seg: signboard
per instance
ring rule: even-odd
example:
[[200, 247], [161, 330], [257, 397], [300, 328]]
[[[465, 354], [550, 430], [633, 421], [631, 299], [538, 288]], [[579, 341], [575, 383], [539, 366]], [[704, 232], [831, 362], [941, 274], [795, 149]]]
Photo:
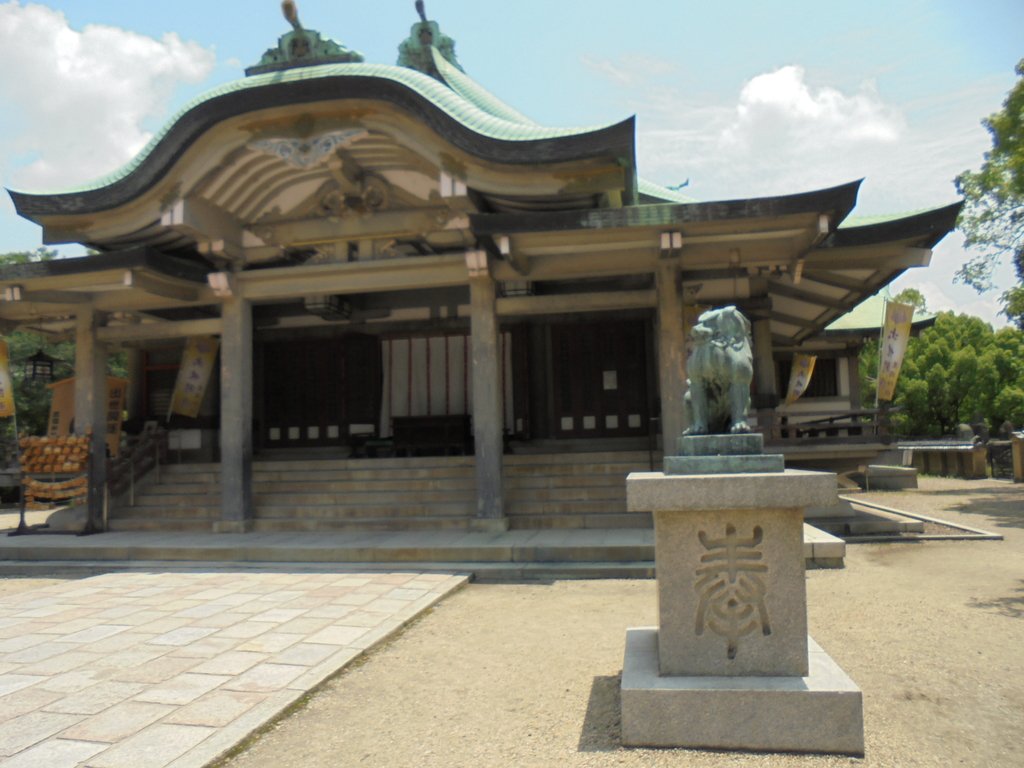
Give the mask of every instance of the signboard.
[[[71, 435], [75, 420], [75, 378], [69, 378], [48, 385], [52, 393], [50, 413], [47, 432], [48, 437], [54, 437]], [[119, 454], [124, 408], [127, 394], [128, 380], [116, 377], [107, 377], [105, 419], [105, 438], [110, 456], [116, 458]]]
[[169, 415], [175, 413], [193, 418], [198, 417], [203, 398], [216, 361], [219, 344], [218, 337], [194, 337], [187, 340], [179, 370], [171, 403]]
[[0, 417], [10, 417], [15, 415], [15, 408], [13, 386], [10, 372], [9, 349], [6, 341], [0, 340]]
[[891, 402], [893, 398], [897, 381], [909, 339], [914, 308], [912, 305], [889, 302], [886, 306], [886, 314], [880, 349], [876, 399], [880, 401]]
[[812, 376], [816, 361], [816, 355], [796, 354], [793, 361], [786, 399], [786, 404], [793, 404], [807, 390]]

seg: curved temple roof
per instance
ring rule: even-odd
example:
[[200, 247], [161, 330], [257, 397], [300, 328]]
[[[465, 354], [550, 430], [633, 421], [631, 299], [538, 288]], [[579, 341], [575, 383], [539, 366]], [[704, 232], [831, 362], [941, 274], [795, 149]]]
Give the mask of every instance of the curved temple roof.
[[[817, 333], [907, 269], [928, 264], [929, 250], [954, 227], [960, 203], [903, 216], [866, 220], [848, 219], [861, 182], [785, 196], [703, 202], [636, 176], [634, 119], [588, 129], [543, 127], [496, 97], [460, 69], [451, 50], [420, 46], [408, 66], [368, 64], [338, 44], [298, 27], [282, 37], [272, 68], [220, 86], [188, 103], [131, 162], [104, 178], [70, 189], [45, 193], [9, 191], [19, 214], [52, 229], [52, 236], [78, 240], [98, 249], [144, 253], [115, 268], [139, 271], [131, 286], [158, 286], [147, 301], [162, 306], [165, 297], [205, 295], [201, 275], [179, 275], [162, 261], [180, 255], [201, 271], [214, 268], [198, 256], [213, 240], [202, 221], [206, 216], [238, 238], [249, 233], [278, 259], [284, 246], [343, 242], [336, 220], [324, 228], [295, 229], [309, 224], [301, 204], [292, 205], [287, 216], [267, 223], [265, 200], [232, 202], [239, 187], [261, 189], [270, 178], [281, 189], [295, 177], [307, 197], [338, 169], [281, 170], [272, 158], [249, 156], [253, 143], [236, 147], [237, 169], [220, 143], [233, 130], [227, 121], [251, 115], [274, 120], [306, 110], [355, 115], [369, 102], [427, 128], [443, 153], [452, 148], [479, 167], [478, 187], [463, 183], [461, 208], [447, 210], [458, 245], [487, 249], [498, 263], [495, 279], [517, 282], [649, 275], [661, 258], [680, 258], [683, 282], [706, 291], [698, 299], [718, 300], [727, 294], [749, 296], [750, 309], [771, 320], [774, 338], [799, 343]], [[456, 261], [451, 280], [462, 281], [467, 267], [442, 244], [434, 251], [412, 211], [428, 217], [438, 214], [438, 159], [432, 155], [430, 177], [405, 199], [405, 209], [380, 214], [379, 237], [401, 215], [404, 253]], [[63, 282], [55, 292], [48, 282], [71, 281], [70, 273], [100, 270], [106, 262], [92, 255], [39, 274], [0, 272], [0, 283], [18, 280], [39, 306], [71, 307]], [[377, 135], [349, 148], [345, 161], [357, 167], [363, 157], [370, 176], [390, 137]], [[162, 221], [165, 192], [174, 206], [193, 205], [201, 237], [179, 231], [190, 224]], [[171, 188], [184, 177], [220, 172], [227, 180], [210, 192]], [[243, 261], [250, 281], [271, 281], [292, 267]], [[299, 32], [325, 45], [317, 54], [291, 56], [291, 42]], [[221, 170], [206, 168], [211, 156], [200, 142], [209, 135], [220, 151]], [[348, 218], [346, 238], [364, 239], [366, 219]], [[425, 19], [412, 32], [428, 26], [436, 43], [440, 28]], [[261, 288], [261, 296], [279, 298], [278, 289]], [[280, 227], [267, 239], [258, 229]], [[432, 219], [422, 226], [448, 228]], [[449, 172], [442, 156], [440, 176]]]
[[355, 63], [329, 64], [278, 71], [231, 81], [200, 96], [181, 109], [132, 161], [107, 176], [72, 189], [42, 193], [8, 190], [20, 215], [34, 220], [44, 215], [88, 213], [113, 208], [142, 193], [156, 182], [202, 134], [225, 119], [269, 107], [343, 99], [370, 99], [390, 102], [420, 117], [462, 149], [481, 158], [506, 163], [535, 163], [539, 156], [550, 162], [574, 160], [609, 153], [633, 165], [635, 155], [633, 118], [612, 125], [589, 128], [557, 128], [541, 126], [520, 115], [461, 73], [436, 54], [440, 70], [458, 84], [454, 87], [411, 69], [390, 65]]

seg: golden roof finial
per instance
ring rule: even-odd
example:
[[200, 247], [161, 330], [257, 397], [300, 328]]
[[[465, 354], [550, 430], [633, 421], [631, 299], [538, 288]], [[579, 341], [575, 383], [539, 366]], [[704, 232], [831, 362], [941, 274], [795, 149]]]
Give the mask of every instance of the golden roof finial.
[[289, 22], [296, 31], [301, 31], [303, 28], [299, 20], [297, 7], [294, 0], [282, 0], [282, 11], [286, 20]]

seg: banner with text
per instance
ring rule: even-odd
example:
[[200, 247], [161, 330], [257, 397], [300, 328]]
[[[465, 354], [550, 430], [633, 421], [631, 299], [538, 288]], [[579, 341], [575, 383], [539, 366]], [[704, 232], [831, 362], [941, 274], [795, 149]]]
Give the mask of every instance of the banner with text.
[[187, 340], [183, 354], [168, 417], [174, 413], [193, 418], [198, 417], [205, 391], [214, 367], [219, 346], [219, 339], [215, 337], [194, 337]]
[[886, 312], [880, 348], [879, 367], [877, 385], [877, 401], [891, 402], [894, 396], [896, 385], [909, 339], [914, 309], [912, 305], [890, 302], [886, 306]]
[[15, 415], [15, 407], [12, 380], [10, 370], [9, 350], [7, 342], [0, 340], [0, 417], [9, 417]]
[[811, 380], [816, 361], [816, 355], [796, 354], [793, 360], [785, 404], [791, 404], [797, 401], [807, 389]]

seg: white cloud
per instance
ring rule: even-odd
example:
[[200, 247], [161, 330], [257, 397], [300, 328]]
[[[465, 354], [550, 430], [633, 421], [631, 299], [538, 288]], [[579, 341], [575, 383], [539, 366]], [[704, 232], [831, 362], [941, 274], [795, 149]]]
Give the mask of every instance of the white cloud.
[[17, 0], [0, 5], [0, 96], [8, 114], [0, 120], [0, 137], [15, 159], [16, 170], [5, 173], [12, 185], [32, 191], [65, 187], [109, 173], [133, 157], [151, 138], [146, 122], [163, 119], [178, 85], [203, 81], [216, 63], [214, 52], [170, 33], [158, 40], [112, 26], [90, 25], [79, 31], [71, 28], [63, 14], [38, 4], [21, 5]]
[[848, 96], [830, 87], [812, 89], [806, 82], [804, 68], [797, 66], [785, 66], [773, 72], [759, 75], [747, 82], [740, 93], [734, 121], [724, 132], [722, 139], [725, 144], [737, 144], [741, 150], [758, 152], [767, 147], [789, 146], [799, 149], [815, 149], [844, 146], [856, 142], [891, 143], [898, 139], [905, 127], [902, 115], [880, 99], [873, 83], [863, 83], [858, 93]]
[[663, 58], [639, 54], [622, 54], [614, 60], [584, 54], [580, 60], [584, 66], [617, 86], [634, 87], [650, 82], [655, 77], [671, 75], [675, 73], [677, 68], [673, 62]]
[[[693, 104], [668, 91], [644, 93], [636, 106], [640, 116], [639, 157], [642, 174], [658, 179], [692, 178], [691, 194], [705, 199], [781, 194], [819, 188], [875, 175], [899, 163], [911, 130], [902, 109], [881, 99], [873, 83], [864, 83], [855, 93], [845, 94], [832, 87], [811, 87], [803, 67], [789, 66], [753, 77], [744, 85], [733, 104]], [[940, 201], [950, 199], [951, 185]]]

